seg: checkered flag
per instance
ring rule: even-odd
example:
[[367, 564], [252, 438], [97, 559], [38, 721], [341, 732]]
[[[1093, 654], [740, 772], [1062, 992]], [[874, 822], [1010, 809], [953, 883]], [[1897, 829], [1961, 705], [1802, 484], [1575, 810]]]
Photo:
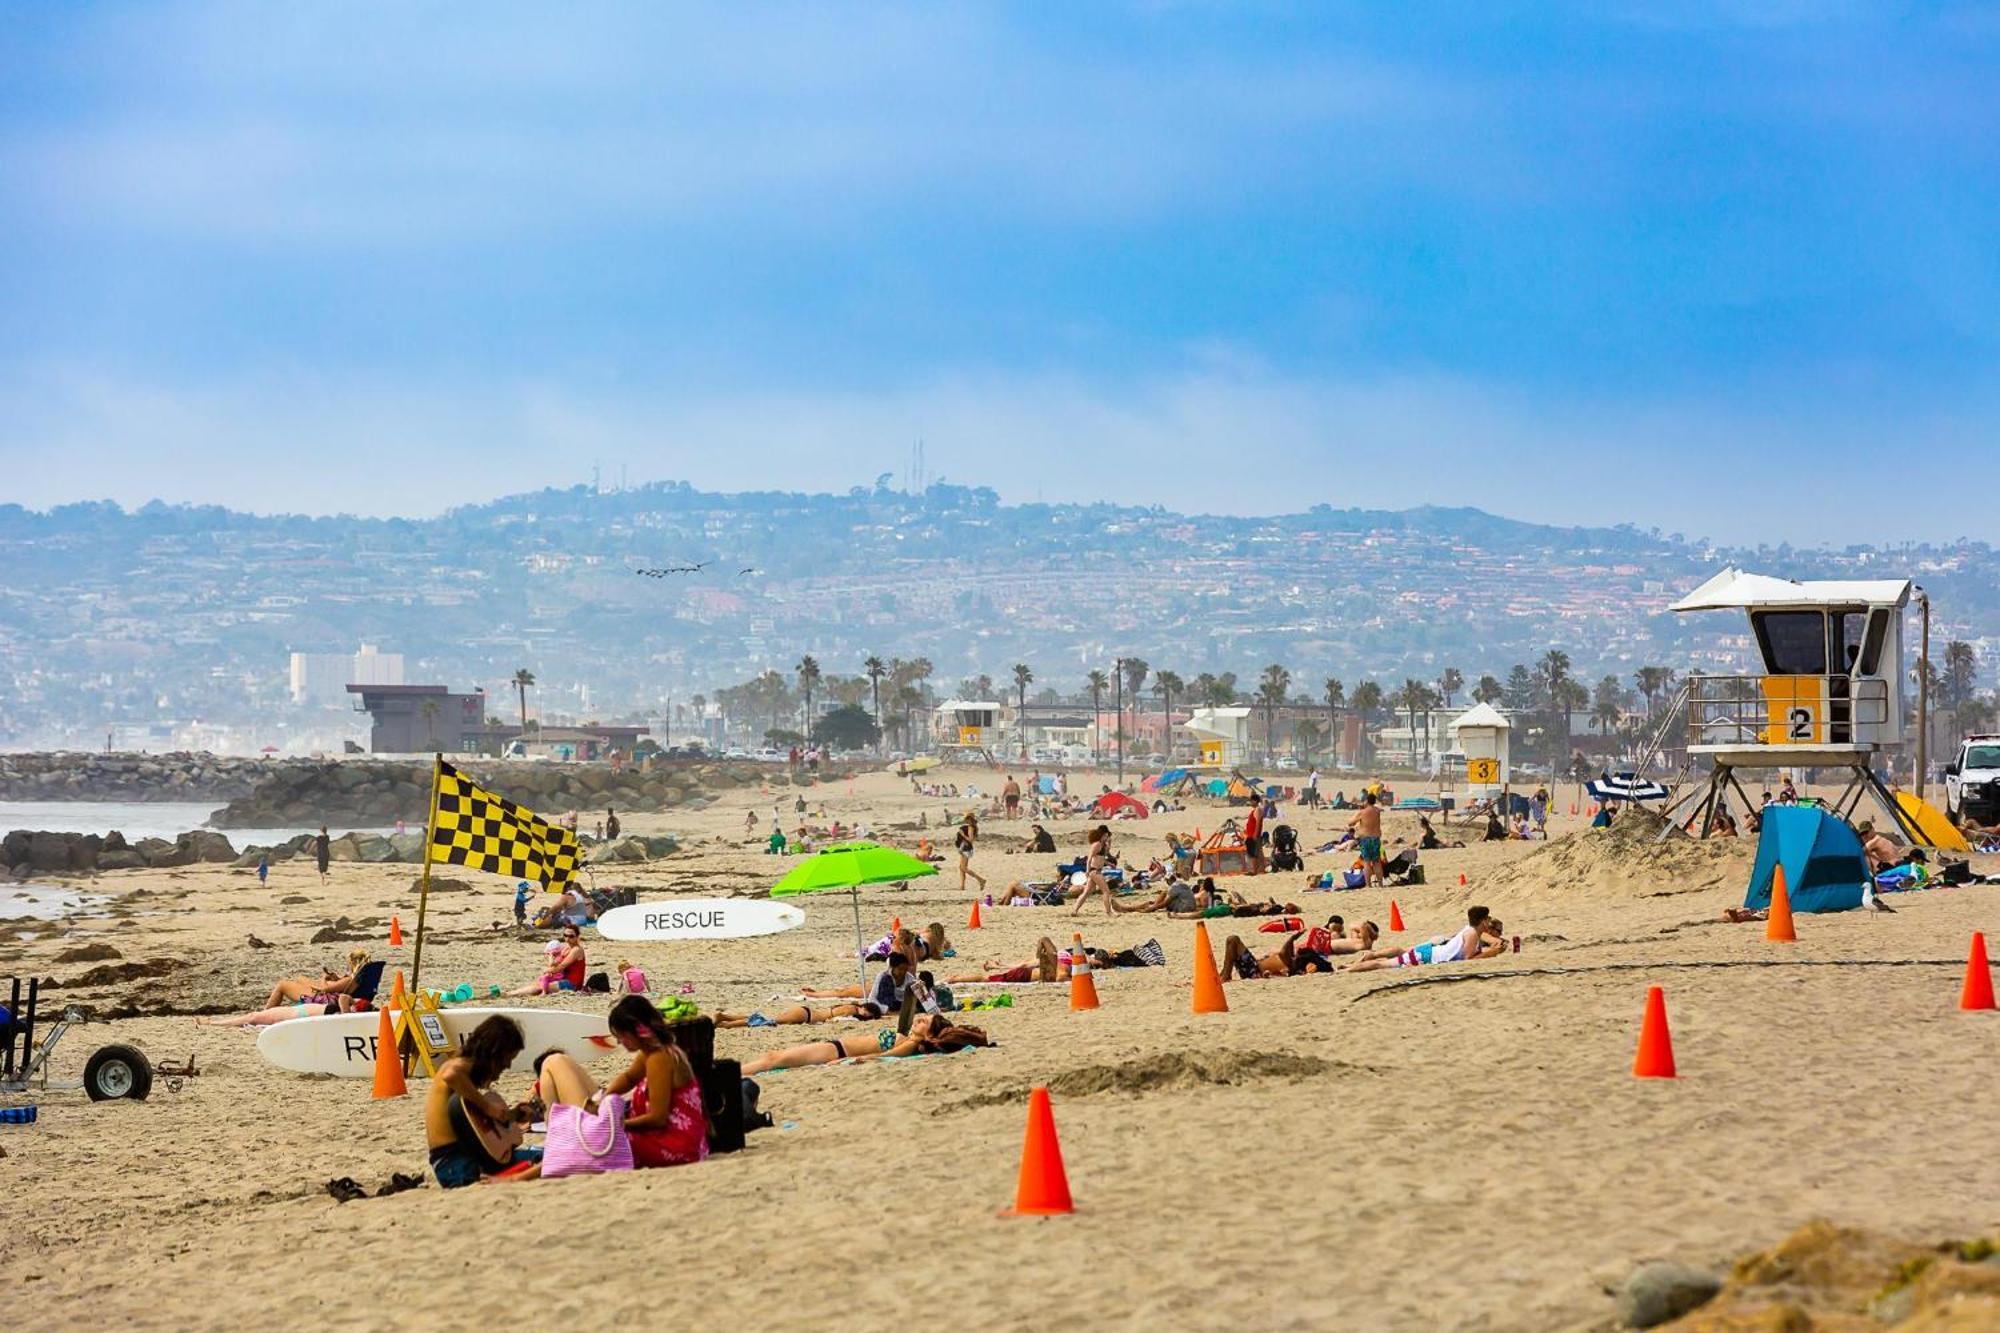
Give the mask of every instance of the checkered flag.
[[510, 878], [537, 880], [552, 893], [565, 890], [574, 878], [580, 857], [576, 835], [505, 799], [488, 792], [458, 773], [454, 767], [439, 760], [427, 855], [428, 862], [454, 864]]

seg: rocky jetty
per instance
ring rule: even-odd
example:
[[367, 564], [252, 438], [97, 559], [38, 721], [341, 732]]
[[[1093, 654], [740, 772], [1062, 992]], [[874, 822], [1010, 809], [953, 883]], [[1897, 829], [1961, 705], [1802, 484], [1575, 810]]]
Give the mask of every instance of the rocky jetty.
[[183, 752], [154, 755], [125, 753], [42, 752], [0, 755], [0, 801], [44, 801], [188, 802], [233, 800], [252, 792], [259, 784], [287, 766], [307, 761], [278, 761]]
[[[719, 791], [759, 784], [788, 787], [792, 780], [782, 767], [742, 762], [661, 762], [615, 770], [608, 764], [563, 764], [493, 760], [454, 761], [462, 772], [497, 793], [549, 818], [575, 808], [586, 828], [609, 806], [622, 811], [655, 813], [705, 806]], [[219, 828], [385, 825], [421, 826], [426, 819], [431, 779], [430, 765], [422, 762], [355, 759], [336, 762], [291, 764], [273, 770], [253, 790], [214, 813], [207, 822]]]
[[[276, 845], [248, 845], [239, 853], [224, 834], [204, 829], [182, 833], [172, 840], [150, 838], [129, 844], [118, 831], [104, 835], [15, 830], [0, 838], [0, 873], [19, 880], [93, 874], [112, 870], [180, 867], [200, 863], [226, 863], [236, 868], [253, 868], [266, 856], [273, 864], [310, 855], [311, 834], [302, 834]], [[393, 835], [353, 831], [329, 840], [330, 860], [337, 862], [420, 864], [424, 835], [421, 829]], [[586, 837], [585, 858], [596, 865], [640, 863], [675, 853], [680, 845], [672, 834], [651, 836], [630, 835], [611, 842], [593, 843]]]
[[130, 843], [116, 830], [106, 835], [13, 830], [0, 839], [0, 872], [17, 879], [94, 873], [108, 870], [181, 867], [200, 863], [228, 863], [238, 856], [227, 837], [210, 830], [196, 830], [180, 834], [175, 840], [149, 838]]

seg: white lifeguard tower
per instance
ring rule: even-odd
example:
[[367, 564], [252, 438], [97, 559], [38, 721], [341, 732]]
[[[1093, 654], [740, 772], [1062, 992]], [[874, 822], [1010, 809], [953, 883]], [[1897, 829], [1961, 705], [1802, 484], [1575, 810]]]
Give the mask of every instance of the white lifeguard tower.
[[1234, 768], [1248, 761], [1252, 708], [1241, 706], [1195, 708], [1181, 727], [1196, 740], [1200, 757], [1199, 767]]
[[943, 756], [960, 760], [975, 758], [988, 764], [996, 763], [990, 751], [991, 745], [1004, 739], [1001, 723], [1002, 704], [990, 701], [947, 700], [937, 705], [933, 712], [933, 736]]
[[1878, 772], [1883, 752], [1905, 744], [1911, 733], [1904, 689], [1904, 613], [1914, 589], [1910, 580], [1792, 581], [1730, 569], [1719, 573], [1672, 605], [1675, 612], [1743, 610], [1764, 670], [1753, 676], [1690, 675], [1684, 684], [1689, 759], [1706, 758], [1713, 765], [1707, 781], [1676, 795], [1663, 813], [1673, 828], [1678, 812], [1698, 805], [1705, 837], [1726, 790], [1734, 789], [1748, 810], [1757, 807], [1735, 777], [1736, 770], [1845, 769], [1850, 779], [1832, 809], [1849, 820], [1864, 796], [1873, 796], [1892, 825], [1917, 845], [1932, 843], [1896, 799]]
[[1451, 724], [1459, 749], [1465, 756], [1469, 798], [1491, 800], [1501, 795], [1510, 780], [1510, 742], [1511, 722], [1489, 703], [1481, 702], [1468, 710]]

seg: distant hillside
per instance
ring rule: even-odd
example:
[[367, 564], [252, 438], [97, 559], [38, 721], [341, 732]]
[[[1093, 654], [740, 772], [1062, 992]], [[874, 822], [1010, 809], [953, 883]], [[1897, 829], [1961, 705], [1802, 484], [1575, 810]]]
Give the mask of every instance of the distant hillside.
[[855, 674], [868, 654], [930, 658], [940, 688], [982, 673], [1005, 679], [1016, 661], [1065, 693], [1122, 654], [1183, 673], [1233, 670], [1247, 681], [1269, 662], [1289, 667], [1297, 690], [1313, 694], [1323, 676], [1432, 679], [1447, 665], [1475, 679], [1562, 646], [1584, 680], [1658, 661], [1676, 665], [1727, 627], [1679, 623], [1663, 606], [1725, 559], [1791, 574], [1919, 572], [1939, 603], [1941, 631], [1978, 639], [2000, 629], [2000, 570], [1985, 545], [1874, 550], [1733, 552], [1629, 527], [1561, 528], [1524, 523], [1461, 507], [1369, 512], [1320, 504], [1275, 517], [1206, 516], [1108, 504], [1002, 505], [990, 490], [937, 485], [918, 496], [879, 487], [830, 496], [770, 491], [723, 495], [670, 483], [600, 494], [583, 487], [502, 498], [425, 520], [249, 515], [214, 506], [76, 504], [41, 513], [0, 505], [0, 745], [100, 743], [108, 726], [192, 721], [304, 726], [284, 691], [289, 652], [350, 652], [363, 640], [408, 657], [410, 679], [486, 688], [509, 713], [507, 679], [520, 666], [536, 673], [541, 707], [575, 716], [640, 714], [812, 653], [830, 673]]

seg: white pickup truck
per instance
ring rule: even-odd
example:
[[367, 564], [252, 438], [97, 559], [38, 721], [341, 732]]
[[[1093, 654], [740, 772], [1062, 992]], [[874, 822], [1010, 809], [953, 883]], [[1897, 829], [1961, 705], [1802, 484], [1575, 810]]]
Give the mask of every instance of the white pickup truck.
[[1978, 734], [1963, 737], [1959, 752], [1945, 768], [1947, 816], [1956, 824], [1967, 818], [1984, 826], [2000, 822], [2000, 734]]

